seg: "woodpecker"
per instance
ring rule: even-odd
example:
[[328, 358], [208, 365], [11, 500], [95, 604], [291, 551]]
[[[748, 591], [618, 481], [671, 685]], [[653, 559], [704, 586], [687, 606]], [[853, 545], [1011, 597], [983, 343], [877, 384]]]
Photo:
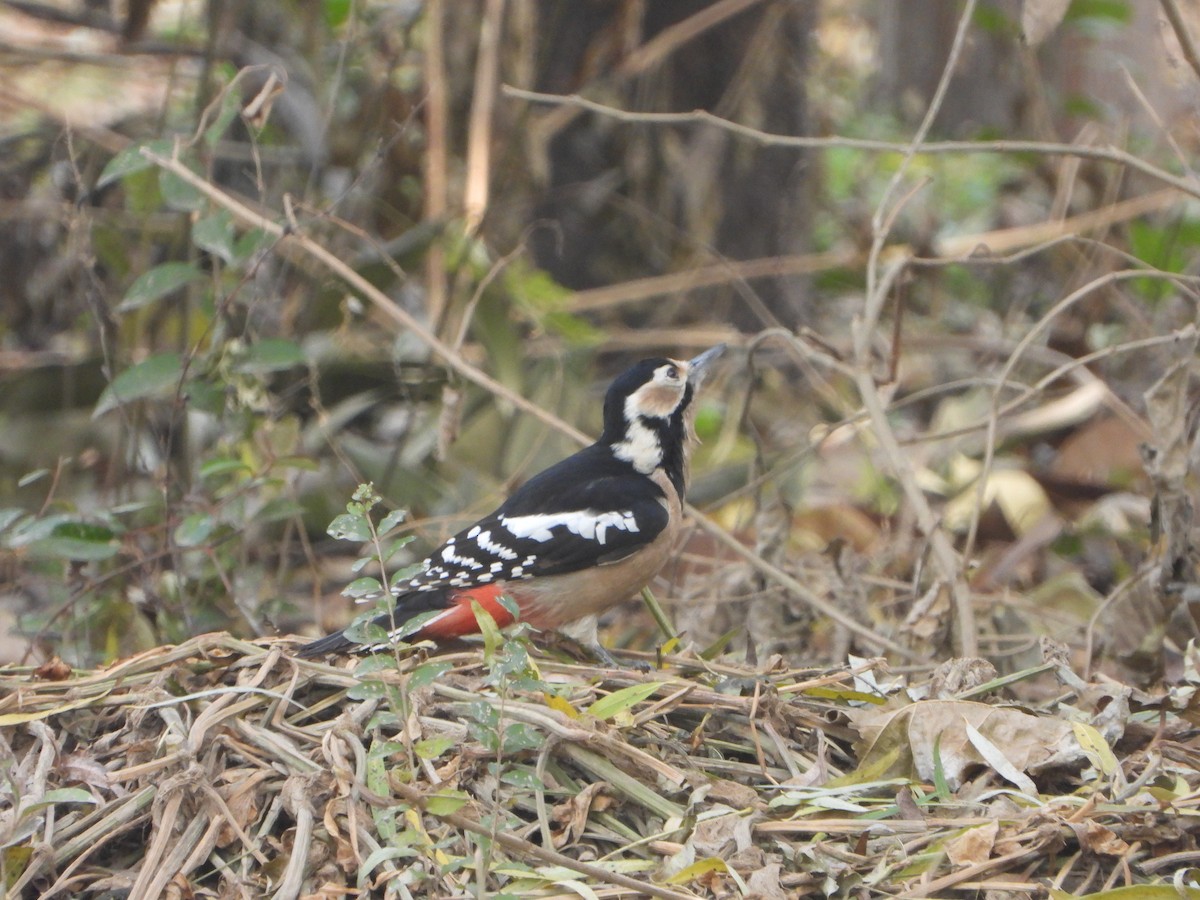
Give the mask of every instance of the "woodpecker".
[[[499, 599], [506, 595], [514, 600], [521, 620], [540, 630], [559, 630], [628, 599], [650, 583], [668, 560], [680, 528], [694, 434], [695, 396], [710, 366], [726, 348], [722, 344], [688, 361], [660, 358], [644, 359], [615, 379], [604, 396], [603, 433], [593, 444], [532, 477], [493, 512], [448, 539], [425, 560], [420, 574], [394, 587], [395, 609], [374, 621], [395, 640], [440, 642], [479, 633], [472, 600], [504, 627], [515, 619]], [[343, 630], [302, 646], [300, 656], [384, 649], [388, 644], [362, 645], [348, 638]], [[421, 614], [429, 614], [415, 631], [407, 624]], [[605, 663], [612, 659], [596, 642], [592, 643]]]

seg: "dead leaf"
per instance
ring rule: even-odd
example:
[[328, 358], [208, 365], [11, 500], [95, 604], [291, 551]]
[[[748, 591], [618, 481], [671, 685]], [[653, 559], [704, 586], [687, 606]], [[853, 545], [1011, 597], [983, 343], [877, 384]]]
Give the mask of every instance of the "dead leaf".
[[[871, 772], [873, 778], [915, 777], [931, 782], [935, 771], [935, 758], [939, 758], [947, 783], [955, 790], [980, 766], [995, 767], [978, 747], [982, 744], [1003, 748], [1003, 757], [1017, 773], [1037, 773], [1049, 768], [1077, 764], [1086, 759], [1069, 722], [1035, 716], [1013, 708], [999, 708], [969, 701], [927, 700], [905, 705], [899, 709], [877, 708], [850, 711], [848, 718], [864, 739], [857, 748], [860, 761], [858, 770]], [[984, 740], [972, 742], [970, 730], [974, 729]]]
[[710, 801], [724, 804], [736, 808], [759, 807], [764, 806], [758, 793], [749, 787], [727, 779], [715, 779], [711, 783], [707, 797]]
[[599, 812], [611, 805], [611, 800], [600, 793], [609, 787], [607, 782], [599, 781], [590, 784], [577, 794], [552, 809], [551, 818], [556, 823], [562, 823], [563, 827], [551, 835], [553, 844], [556, 849], [561, 849], [570, 845], [577, 841], [585, 830], [589, 813], [594, 808]]
[[[750, 830], [752, 826], [753, 818], [725, 808], [727, 812], [699, 820], [686, 843], [693, 847], [697, 857], [724, 857], [733, 852], [744, 849], [751, 845]], [[718, 804], [713, 808], [719, 810], [723, 808]]]
[[946, 851], [949, 858], [954, 865], [962, 867], [984, 863], [991, 858], [999, 828], [999, 822], [994, 820], [984, 825], [969, 829], [958, 836], [946, 842]]
[[61, 756], [56, 767], [65, 783], [80, 783], [98, 791], [113, 791], [113, 784], [108, 771], [91, 755], [78, 751]]
[[924, 820], [925, 816], [921, 809], [916, 802], [909, 787], [905, 786], [900, 789], [896, 795], [896, 801], [899, 812], [899, 818], [920, 821]]
[[994, 665], [985, 659], [977, 658], [955, 658], [944, 662], [935, 669], [931, 676], [929, 686], [929, 696], [934, 699], [943, 699], [968, 691], [997, 677], [997, 671]]
[[[995, 504], [1003, 514], [1004, 521], [1018, 537], [1027, 533], [1052, 512], [1052, 507], [1044, 489], [1029, 473], [1017, 468], [996, 468], [988, 475], [981, 503], [985, 509]], [[970, 476], [962, 490], [945, 505], [944, 518], [948, 527], [959, 532], [966, 529], [980, 503], [978, 484], [975, 477], [981, 468], [974, 460], [961, 462], [962, 478]]]
[[1077, 428], [1060, 444], [1049, 470], [1051, 474], [1067, 482], [1082, 485], [1127, 485], [1139, 479], [1145, 482], [1139, 446], [1144, 436], [1128, 422], [1116, 416], [1105, 416], [1085, 423]]
[[747, 896], [769, 900], [785, 900], [789, 895], [782, 885], [781, 880], [781, 865], [777, 863], [771, 863], [761, 867], [746, 877]]
[[[248, 777], [217, 788], [236, 824], [241, 828], [243, 833], [258, 816], [258, 786], [272, 774], [264, 769], [259, 769]], [[239, 841], [239, 834], [227, 821], [221, 825], [221, 832], [217, 834], [217, 847], [227, 847]]]
[[73, 668], [56, 655], [36, 668], [32, 674], [35, 679], [47, 681], [63, 681], [69, 679]]
[[1070, 823], [1083, 849], [1092, 853], [1109, 856], [1122, 857], [1129, 853], [1130, 845], [1105, 826], [1092, 820], [1081, 823]]

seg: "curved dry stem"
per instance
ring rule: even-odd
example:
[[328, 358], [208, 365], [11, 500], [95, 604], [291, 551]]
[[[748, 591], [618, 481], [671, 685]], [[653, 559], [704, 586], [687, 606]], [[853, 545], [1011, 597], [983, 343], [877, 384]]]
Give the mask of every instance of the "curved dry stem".
[[[624, 122], [666, 125], [708, 124], [766, 146], [802, 149], [853, 149], [879, 153], [906, 153], [911, 145], [906, 143], [835, 136], [830, 137], [792, 136], [772, 133], [734, 122], [701, 110], [682, 113], [648, 113], [628, 111], [592, 101], [578, 95], [547, 94], [505, 86], [502, 92], [513, 98], [562, 106], [574, 106]], [[1013, 140], [986, 141], [935, 141], [922, 144], [915, 153], [926, 155], [997, 153], [1012, 153], [1070, 157], [1118, 164], [1135, 170], [1163, 184], [1200, 198], [1200, 183], [1177, 176], [1133, 154], [1115, 147], [1094, 147], [1052, 142]]]

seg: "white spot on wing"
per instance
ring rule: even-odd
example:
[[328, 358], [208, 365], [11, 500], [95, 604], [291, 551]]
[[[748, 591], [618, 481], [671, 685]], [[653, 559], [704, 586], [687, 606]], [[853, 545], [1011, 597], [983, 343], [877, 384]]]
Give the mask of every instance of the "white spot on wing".
[[478, 561], [468, 556], [464, 556], [457, 554], [455, 549], [450, 541], [443, 548], [441, 554], [441, 559], [448, 563], [457, 563], [466, 568], [476, 570], [482, 568], [482, 564]]
[[[517, 555], [514, 551], [504, 545], [492, 541], [491, 536], [491, 530], [487, 530], [477, 535], [476, 542], [485, 553], [503, 560], [511, 560], [516, 559]], [[479, 531], [476, 527], [475, 531]]]

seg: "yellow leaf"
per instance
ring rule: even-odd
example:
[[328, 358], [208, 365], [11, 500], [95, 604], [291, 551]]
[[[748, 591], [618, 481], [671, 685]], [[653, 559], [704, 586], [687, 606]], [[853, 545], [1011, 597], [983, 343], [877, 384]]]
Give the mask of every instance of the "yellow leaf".
[[24, 724], [43, 719], [65, 712], [87, 706], [100, 700], [111, 692], [111, 688], [98, 695], [79, 700], [59, 706], [25, 713], [11, 713], [0, 715], [0, 727]]
[[1080, 746], [1091, 762], [1106, 776], [1110, 776], [1117, 770], [1118, 762], [1107, 742], [1097, 729], [1089, 724], [1076, 722], [1072, 725], [1075, 736]]
[[578, 719], [581, 715], [570, 702], [564, 698], [558, 695], [547, 693], [543, 695], [544, 701], [548, 707], [562, 713], [572, 719]]
[[722, 859], [711, 857], [695, 862], [664, 881], [668, 884], [674, 884], [679, 885], [688, 883], [704, 875], [714, 871], [728, 872], [728, 866]]

